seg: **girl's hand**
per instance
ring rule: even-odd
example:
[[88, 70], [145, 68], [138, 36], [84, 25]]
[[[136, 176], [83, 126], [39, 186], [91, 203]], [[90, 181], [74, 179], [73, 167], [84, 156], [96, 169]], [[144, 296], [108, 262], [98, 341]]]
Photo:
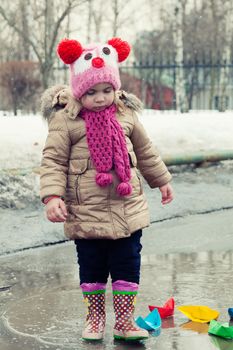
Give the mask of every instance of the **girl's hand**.
[[160, 192], [161, 191], [162, 198], [161, 203], [164, 205], [170, 203], [173, 199], [174, 198], [172, 186], [171, 187], [170, 183], [167, 183], [167, 184], [160, 187], [159, 188]]
[[68, 214], [67, 213], [66, 206], [64, 202], [61, 198], [53, 198], [47, 203], [46, 208], [46, 214], [49, 221], [54, 222], [63, 222], [65, 221]]

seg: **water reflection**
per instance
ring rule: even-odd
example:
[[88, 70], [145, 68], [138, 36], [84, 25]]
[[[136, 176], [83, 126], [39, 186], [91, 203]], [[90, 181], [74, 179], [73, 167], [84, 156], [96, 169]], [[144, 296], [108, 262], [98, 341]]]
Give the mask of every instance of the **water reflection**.
[[194, 321], [189, 321], [180, 325], [180, 327], [184, 330], [186, 330], [196, 332], [200, 334], [207, 333], [208, 333], [209, 324], [205, 323], [193, 322]]
[[160, 336], [161, 332], [161, 328], [159, 328], [155, 330], [151, 332], [150, 331], [150, 336], [155, 337], [156, 337]]
[[175, 327], [174, 316], [171, 316], [171, 317], [164, 319], [162, 319], [162, 329], [174, 328]]
[[[112, 337], [112, 329], [114, 321], [112, 303], [111, 288], [107, 290], [107, 317], [106, 337], [102, 343], [91, 344], [82, 341], [80, 337], [85, 311], [80, 290], [78, 287], [77, 270], [73, 248], [69, 246], [62, 250], [60, 257], [55, 247], [45, 250], [34, 256], [35, 252], [28, 252], [28, 257], [17, 255], [17, 266], [12, 264], [12, 259], [2, 259], [0, 275], [4, 286], [12, 285], [11, 290], [0, 293], [0, 306], [5, 304], [5, 299], [1, 298], [4, 293], [8, 293], [2, 320], [6, 320], [4, 327], [8, 327], [9, 334], [13, 334], [10, 329], [26, 339], [30, 338], [38, 343], [36, 349], [47, 349], [60, 348], [70, 350], [82, 349], [89, 350], [131, 350], [138, 349], [181, 350], [186, 349], [193, 350], [200, 349], [204, 350], [225, 349], [233, 350], [233, 343], [207, 335], [208, 325], [191, 322], [182, 314], [176, 310], [174, 316], [163, 320], [160, 334], [151, 334], [149, 339], [142, 343], [129, 343], [114, 341]], [[161, 304], [174, 295], [176, 305], [198, 304], [206, 305], [220, 311], [219, 322], [229, 322], [227, 308], [232, 306], [233, 278], [232, 280], [233, 255], [232, 251], [218, 253], [209, 252], [185, 254], [143, 255], [142, 266], [141, 284], [135, 316], [148, 314], [148, 304]], [[10, 342], [14, 344], [13, 338], [9, 336]], [[0, 325], [0, 333], [2, 334], [3, 326]], [[4, 346], [1, 345], [1, 350], [5, 350]], [[73, 255], [73, 260], [69, 257]], [[34, 350], [33, 346], [30, 350]]]
[[214, 343], [215, 347], [221, 350], [233, 350], [233, 341], [231, 340], [225, 340], [215, 336], [210, 336], [210, 339], [213, 345]]
[[147, 349], [146, 344], [146, 342], [136, 342], [130, 341], [132, 342], [126, 341], [128, 342], [118, 340], [114, 340], [113, 342], [114, 346], [113, 349], [116, 350], [142, 350]]

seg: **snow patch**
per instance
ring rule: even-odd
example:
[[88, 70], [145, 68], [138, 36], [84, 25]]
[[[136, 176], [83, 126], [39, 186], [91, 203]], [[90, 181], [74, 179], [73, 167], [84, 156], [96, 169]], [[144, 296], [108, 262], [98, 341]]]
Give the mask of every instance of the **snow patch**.
[[[206, 151], [215, 150], [233, 149], [233, 117], [232, 112], [221, 113], [216, 111], [193, 111], [182, 114], [175, 111], [165, 111], [145, 110], [139, 117], [149, 136], [162, 155], [173, 155], [183, 153]], [[37, 115], [32, 115], [15, 117], [11, 116], [5, 116], [0, 112], [0, 138], [1, 142], [0, 165], [0, 169], [13, 168], [19, 168], [36, 167], [40, 165], [41, 157], [43, 148], [48, 132], [47, 122], [43, 120], [41, 116]]]

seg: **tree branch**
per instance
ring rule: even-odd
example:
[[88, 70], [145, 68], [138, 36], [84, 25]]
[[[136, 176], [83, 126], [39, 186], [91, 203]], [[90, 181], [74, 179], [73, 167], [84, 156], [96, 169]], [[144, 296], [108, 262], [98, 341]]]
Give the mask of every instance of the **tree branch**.
[[77, 1], [79, 2], [72, 1], [68, 1], [68, 5], [64, 10], [60, 17], [58, 19], [55, 25], [54, 32], [53, 30], [53, 35], [50, 46], [49, 51], [49, 57], [52, 57], [52, 52], [53, 54], [56, 39], [58, 34], [58, 30], [59, 30], [61, 24], [66, 17], [69, 13], [71, 10], [80, 5], [83, 3], [84, 3], [88, 0], [84, 0], [82, 1]]
[[42, 59], [40, 54], [36, 46], [32, 40], [28, 37], [25, 34], [21, 29], [17, 27], [15, 23], [9, 19], [4, 10], [2, 6], [0, 6], [0, 14], [10, 27], [12, 28], [23, 37], [24, 40], [30, 44], [34, 51], [41, 65], [42, 63]]

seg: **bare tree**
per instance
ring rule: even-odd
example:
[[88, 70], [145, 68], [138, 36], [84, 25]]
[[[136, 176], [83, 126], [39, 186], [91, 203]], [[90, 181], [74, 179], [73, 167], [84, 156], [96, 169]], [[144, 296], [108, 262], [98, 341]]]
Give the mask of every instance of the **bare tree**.
[[[20, 0], [19, 3], [19, 24], [21, 28], [25, 35], [25, 36], [29, 37], [30, 35], [30, 24], [29, 22], [30, 14], [28, 10], [29, 9], [27, 0]], [[29, 60], [30, 58], [30, 47], [28, 41], [25, 41], [23, 37], [22, 36], [18, 36], [19, 43], [19, 47], [22, 48], [19, 52], [22, 60]]]
[[220, 77], [220, 82], [219, 87], [220, 85], [219, 100], [219, 111], [225, 111], [227, 108], [227, 99], [226, 92], [228, 84], [229, 78], [229, 66], [231, 58], [231, 51], [232, 33], [232, 29], [233, 29], [232, 25], [233, 7], [232, 0], [224, 0], [226, 1], [222, 4], [224, 12], [224, 22], [223, 20], [224, 31], [223, 29], [225, 40], [222, 52], [222, 64], [225, 66], [221, 68]]
[[87, 13], [87, 36], [87, 42], [94, 41], [98, 42], [107, 38], [113, 37], [118, 35], [119, 29], [123, 29], [127, 23], [127, 28], [129, 28], [135, 20], [134, 16], [129, 16], [130, 12], [134, 3], [130, 0], [127, 3], [123, 0], [113, 0], [106, 2], [106, 0], [88, 0]]
[[174, 25], [175, 23], [173, 34], [174, 32], [174, 41], [176, 48], [176, 53], [175, 51], [176, 57], [175, 56], [176, 68], [176, 78], [175, 82], [176, 98], [176, 109], [182, 111], [180, 112], [184, 112], [188, 110], [187, 101], [185, 90], [184, 70], [183, 63], [184, 58], [183, 56], [184, 52], [183, 45], [183, 24], [184, 8], [182, 4], [181, 0], [178, 0], [177, 3], [175, 10], [175, 18]]
[[93, 5], [93, 0], [88, 0], [88, 12], [87, 27], [87, 42], [90, 42], [91, 38], [91, 31], [92, 17], [93, 7], [92, 9]]
[[[99, 42], [101, 39], [101, 31], [103, 24], [104, 17], [106, 14], [107, 9], [106, 6], [106, 1], [104, 0], [99, 0], [97, 4], [95, 1], [95, 8], [93, 3], [92, 2], [91, 15], [89, 18], [89, 20], [93, 19], [94, 29], [93, 37], [95, 41]], [[104, 11], [103, 12], [103, 7], [106, 10]]]
[[41, 83], [39, 77], [39, 71], [38, 66], [35, 62], [27, 61], [8, 61], [0, 64], [0, 86], [2, 86], [5, 91], [7, 99], [9, 100], [9, 105], [13, 107], [14, 115], [17, 115], [18, 108], [25, 109], [31, 104], [31, 105], [35, 111], [35, 104], [33, 107], [34, 98], [37, 93]]
[[[128, 0], [129, 1], [121, 0], [112, 0], [111, 3], [109, 14], [109, 21], [108, 21], [112, 30], [112, 36], [114, 37], [119, 35], [119, 31], [123, 28], [129, 28], [139, 20], [142, 15], [142, 10], [139, 14], [136, 1]], [[138, 19], [137, 17], [138, 14]]]
[[[118, 25], [118, 21], [120, 10], [120, 1], [118, 0], [113, 0], [112, 8], [113, 10], [113, 23], [112, 27], [113, 31], [113, 36], [115, 37], [117, 35]], [[123, 3], [126, 4], [126, 2]]]
[[[31, 12], [29, 17], [31, 21], [29, 30], [25, 30], [19, 22], [17, 16], [14, 15], [17, 8], [9, 8], [8, 2], [2, 0], [0, 7], [0, 16], [5, 22], [10, 27], [14, 30], [23, 41], [31, 50], [36, 60], [38, 61], [42, 78], [42, 82], [43, 88], [47, 88], [49, 84], [52, 74], [52, 69], [55, 58], [55, 50], [59, 33], [70, 12], [75, 8], [87, 0], [68, 0], [64, 1], [60, 0], [39, 0], [41, 1], [33, 0], [20, 0], [16, 5], [20, 4], [21, 8], [26, 6], [26, 8]], [[24, 18], [23, 24], [26, 23]]]
[[[215, 46], [217, 49], [218, 50], [221, 44], [221, 34], [220, 36], [221, 30], [221, 9], [222, 5], [221, 5], [219, 0], [210, 0], [210, 9], [213, 20], [213, 21], [215, 25], [212, 29], [213, 31], [213, 36], [215, 44]], [[222, 4], [222, 1], [221, 2]]]

